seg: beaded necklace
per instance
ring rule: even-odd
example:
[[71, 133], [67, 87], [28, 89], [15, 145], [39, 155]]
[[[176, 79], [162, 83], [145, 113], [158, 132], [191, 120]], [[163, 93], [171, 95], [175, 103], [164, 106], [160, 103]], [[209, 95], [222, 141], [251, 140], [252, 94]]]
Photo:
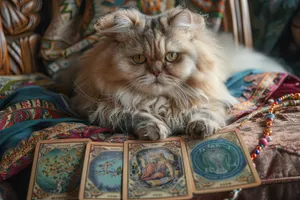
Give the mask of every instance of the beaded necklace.
[[[280, 109], [289, 106], [294, 106], [300, 104], [300, 93], [290, 93], [292, 94], [288, 94], [276, 99], [275, 101], [272, 99], [269, 100], [271, 104], [271, 105], [253, 113], [253, 114], [245, 119], [238, 127], [238, 129], [242, 127], [248, 121], [253, 117], [259, 113], [267, 111], [267, 114], [265, 115], [266, 121], [266, 126], [264, 130], [264, 137], [260, 138], [257, 145], [250, 155], [251, 155], [251, 159], [254, 160], [267, 145], [272, 141], [272, 136], [271, 138], [272, 132], [272, 128], [273, 122], [275, 118], [274, 110]], [[256, 165], [253, 162], [254, 166]]]
[[[256, 111], [250, 114], [241, 122], [237, 128], [239, 129], [253, 117], [260, 113], [268, 112], [265, 116], [266, 120], [266, 126], [263, 132], [264, 132], [264, 137], [260, 138], [258, 142], [258, 144], [255, 148], [250, 154], [252, 160], [254, 160], [260, 153], [272, 140], [272, 127], [275, 116], [274, 111], [288, 106], [292, 106], [299, 105], [300, 103], [300, 93], [292, 93], [283, 96], [275, 100], [271, 99], [268, 101], [272, 104], [269, 106], [263, 107], [263, 108]], [[239, 194], [241, 191], [241, 189], [236, 189], [238, 190], [233, 190], [230, 194], [230, 198], [224, 199], [225, 200], [235, 200], [238, 198]], [[255, 167], [255, 163], [253, 162], [254, 167]]]

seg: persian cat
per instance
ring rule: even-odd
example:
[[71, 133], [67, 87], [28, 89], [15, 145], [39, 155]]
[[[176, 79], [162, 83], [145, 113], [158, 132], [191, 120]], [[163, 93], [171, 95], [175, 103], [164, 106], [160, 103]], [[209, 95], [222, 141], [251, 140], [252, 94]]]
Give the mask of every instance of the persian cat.
[[100, 42], [81, 57], [80, 62], [80, 70], [75, 82], [75, 88], [76, 94], [73, 99], [73, 107], [81, 114], [88, 118], [90, 122], [103, 127], [110, 127], [117, 131], [130, 134], [134, 134], [140, 139], [148, 139], [152, 140], [163, 139], [175, 133], [184, 133], [194, 136], [206, 137], [212, 134], [218, 129], [226, 125], [227, 121], [226, 108], [237, 101], [231, 96], [224, 83], [232, 73], [251, 68], [261, 68], [270, 71], [286, 71], [280, 65], [263, 55], [241, 47], [235, 48], [232, 40], [225, 35], [217, 36], [206, 28], [204, 17], [187, 9], [178, 7], [156, 16], [147, 16], [134, 9], [125, 10], [120, 9], [106, 15], [97, 21], [95, 28], [103, 37]]

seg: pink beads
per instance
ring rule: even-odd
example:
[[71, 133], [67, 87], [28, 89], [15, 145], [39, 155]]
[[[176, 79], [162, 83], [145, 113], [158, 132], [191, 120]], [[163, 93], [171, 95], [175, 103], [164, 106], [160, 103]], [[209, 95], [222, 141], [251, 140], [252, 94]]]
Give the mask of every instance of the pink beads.
[[268, 144], [268, 142], [266, 138], [261, 138], [259, 141], [260, 146], [261, 145], [264, 145], [265, 148]]
[[[290, 106], [299, 105], [300, 99], [300, 93], [297, 93], [293, 94], [288, 94], [276, 99], [277, 100], [271, 99], [269, 99], [269, 103], [271, 103], [270, 108], [269, 106], [268, 112], [265, 116], [266, 120], [266, 127], [264, 130], [264, 138], [260, 138], [259, 141], [259, 146], [258, 144], [250, 155], [252, 160], [254, 160], [268, 144], [268, 143], [272, 141], [272, 136], [271, 138], [272, 132], [272, 126], [275, 118], [274, 109], [281, 108], [285, 108], [283, 107]], [[240, 124], [238, 128], [242, 127], [245, 123], [253, 116], [245, 118], [247, 119]], [[255, 167], [255, 165], [253, 162], [253, 166]], [[257, 114], [256, 112], [255, 115]]]

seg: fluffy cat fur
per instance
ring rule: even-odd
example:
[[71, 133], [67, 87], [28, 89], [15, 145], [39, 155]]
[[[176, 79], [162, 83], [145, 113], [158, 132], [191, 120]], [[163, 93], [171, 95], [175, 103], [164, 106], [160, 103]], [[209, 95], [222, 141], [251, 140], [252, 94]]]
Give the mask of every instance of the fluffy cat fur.
[[[235, 48], [233, 41], [226, 35], [216, 36], [206, 28], [204, 17], [187, 9], [178, 7], [153, 17], [144, 15], [134, 9], [127, 10], [119, 9], [99, 19], [95, 26], [96, 30], [104, 36], [101, 41], [80, 58], [80, 71], [75, 82], [76, 95], [73, 99], [73, 107], [93, 123], [103, 127], [110, 127], [128, 134], [135, 134], [138, 138], [154, 140], [166, 138], [176, 132], [184, 132], [189, 135], [194, 135], [206, 137], [227, 124], [226, 107], [237, 102], [229, 93], [224, 83], [232, 73], [249, 68], [262, 67], [268, 71], [285, 71], [281, 66], [263, 55], [241, 47]], [[171, 52], [175, 52], [178, 57], [174, 62], [167, 62], [166, 55]], [[135, 63], [133, 57], [137, 55], [145, 56], [146, 61], [139, 64]], [[222, 38], [219, 42], [216, 38]]]

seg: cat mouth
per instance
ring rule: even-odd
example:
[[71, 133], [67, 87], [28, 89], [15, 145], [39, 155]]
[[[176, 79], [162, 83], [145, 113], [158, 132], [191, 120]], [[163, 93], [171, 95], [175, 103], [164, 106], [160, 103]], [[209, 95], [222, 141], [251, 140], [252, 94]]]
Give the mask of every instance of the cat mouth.
[[155, 84], [163, 85], [163, 82], [160, 77], [156, 77], [154, 81], [154, 85]]
[[157, 78], [154, 82], [154, 84], [159, 85], [163, 85], [163, 83], [161, 83]]

